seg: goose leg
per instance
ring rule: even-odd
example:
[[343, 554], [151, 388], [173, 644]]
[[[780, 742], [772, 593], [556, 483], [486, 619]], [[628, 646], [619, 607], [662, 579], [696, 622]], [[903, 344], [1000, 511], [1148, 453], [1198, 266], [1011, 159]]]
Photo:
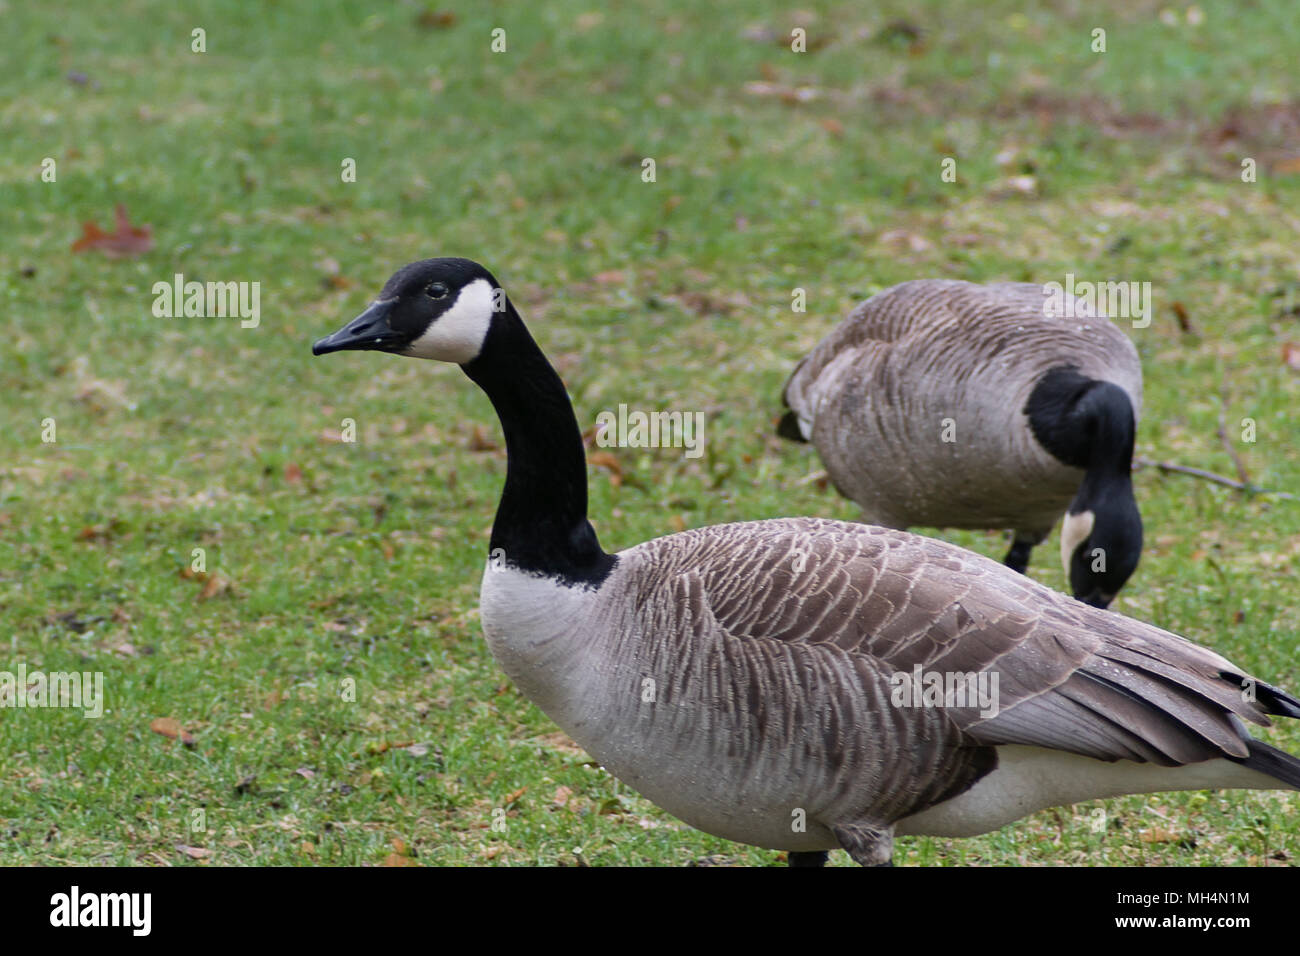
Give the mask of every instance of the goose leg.
[[892, 827], [884, 827], [862, 823], [835, 825], [830, 829], [841, 845], [855, 862], [864, 867], [892, 866], [892, 848], [893, 834]]
[[1021, 538], [1017, 536], [1013, 541], [1012, 545], [1005, 558], [1003, 564], [1023, 575], [1026, 571], [1032, 550], [1038, 542], [1037, 540]]
[[789, 851], [788, 856], [788, 867], [821, 867], [826, 864], [828, 857], [828, 851]]

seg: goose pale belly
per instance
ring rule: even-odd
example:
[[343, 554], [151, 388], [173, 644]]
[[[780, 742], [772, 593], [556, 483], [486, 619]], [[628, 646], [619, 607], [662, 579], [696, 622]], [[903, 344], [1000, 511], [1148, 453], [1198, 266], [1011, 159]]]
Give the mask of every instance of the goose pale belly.
[[[696, 828], [727, 839], [775, 849], [812, 850], [838, 847], [828, 823], [856, 820], [891, 822], [915, 809], [928, 780], [944, 777], [914, 753], [897, 753], [919, 732], [937, 742], [950, 730], [936, 714], [907, 714], [889, 705], [888, 686], [878, 673], [820, 649], [816, 654], [803, 645], [739, 640], [726, 635], [694, 611], [687, 593], [651, 603], [618, 600], [619, 570], [597, 591], [571, 587], [511, 570], [488, 571], [483, 579], [483, 627], [494, 657], [520, 690], [608, 770], [651, 801]], [[947, 747], [929, 748], [939, 761]], [[911, 730], [888, 726], [906, 719]]]

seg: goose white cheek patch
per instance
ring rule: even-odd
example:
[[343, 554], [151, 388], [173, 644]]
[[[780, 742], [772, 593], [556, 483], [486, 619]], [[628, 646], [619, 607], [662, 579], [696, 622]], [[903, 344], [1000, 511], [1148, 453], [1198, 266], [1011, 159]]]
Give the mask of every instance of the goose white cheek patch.
[[406, 352], [409, 356], [461, 364], [469, 363], [479, 354], [491, 323], [498, 297], [488, 280], [479, 278], [462, 288], [454, 304], [435, 320], [425, 332], [411, 344]]
[[1095, 521], [1095, 517], [1093, 511], [1085, 511], [1078, 514], [1066, 514], [1062, 526], [1060, 541], [1062, 563], [1067, 577], [1069, 577], [1071, 559], [1077, 547], [1091, 534]]

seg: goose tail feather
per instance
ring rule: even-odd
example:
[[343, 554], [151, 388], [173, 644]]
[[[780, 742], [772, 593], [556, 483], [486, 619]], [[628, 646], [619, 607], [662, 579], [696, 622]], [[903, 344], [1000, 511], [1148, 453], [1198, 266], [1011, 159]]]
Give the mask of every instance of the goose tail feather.
[[797, 415], [792, 411], [787, 411], [778, 423], [776, 434], [782, 438], [801, 443], [807, 443], [808, 439], [804, 437], [798, 421]]
[[1256, 739], [1251, 739], [1247, 745], [1249, 753], [1245, 758], [1230, 758], [1250, 769], [1264, 774], [1285, 784], [1294, 790], [1300, 790], [1300, 759], [1284, 751]]

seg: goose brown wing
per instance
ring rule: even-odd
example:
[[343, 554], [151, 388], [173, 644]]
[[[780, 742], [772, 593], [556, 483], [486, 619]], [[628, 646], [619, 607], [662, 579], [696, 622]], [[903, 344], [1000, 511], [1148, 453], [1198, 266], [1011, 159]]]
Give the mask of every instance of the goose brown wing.
[[1104, 760], [1126, 759], [1174, 766], [1224, 756], [1245, 759], [1250, 741], [1241, 721], [1268, 726], [1268, 714], [1300, 715], [1300, 701], [1252, 679], [1219, 655], [1158, 628], [1087, 606], [1041, 586], [989, 560], [941, 542], [899, 532], [815, 519], [782, 520], [703, 529], [689, 562], [701, 579], [702, 596], [719, 628], [733, 638], [801, 645], [830, 659], [866, 662], [896, 683], [920, 670], [946, 679], [964, 674], [996, 692], [993, 709], [968, 696], [943, 710], [969, 745], [1020, 744], [1052, 748]]

